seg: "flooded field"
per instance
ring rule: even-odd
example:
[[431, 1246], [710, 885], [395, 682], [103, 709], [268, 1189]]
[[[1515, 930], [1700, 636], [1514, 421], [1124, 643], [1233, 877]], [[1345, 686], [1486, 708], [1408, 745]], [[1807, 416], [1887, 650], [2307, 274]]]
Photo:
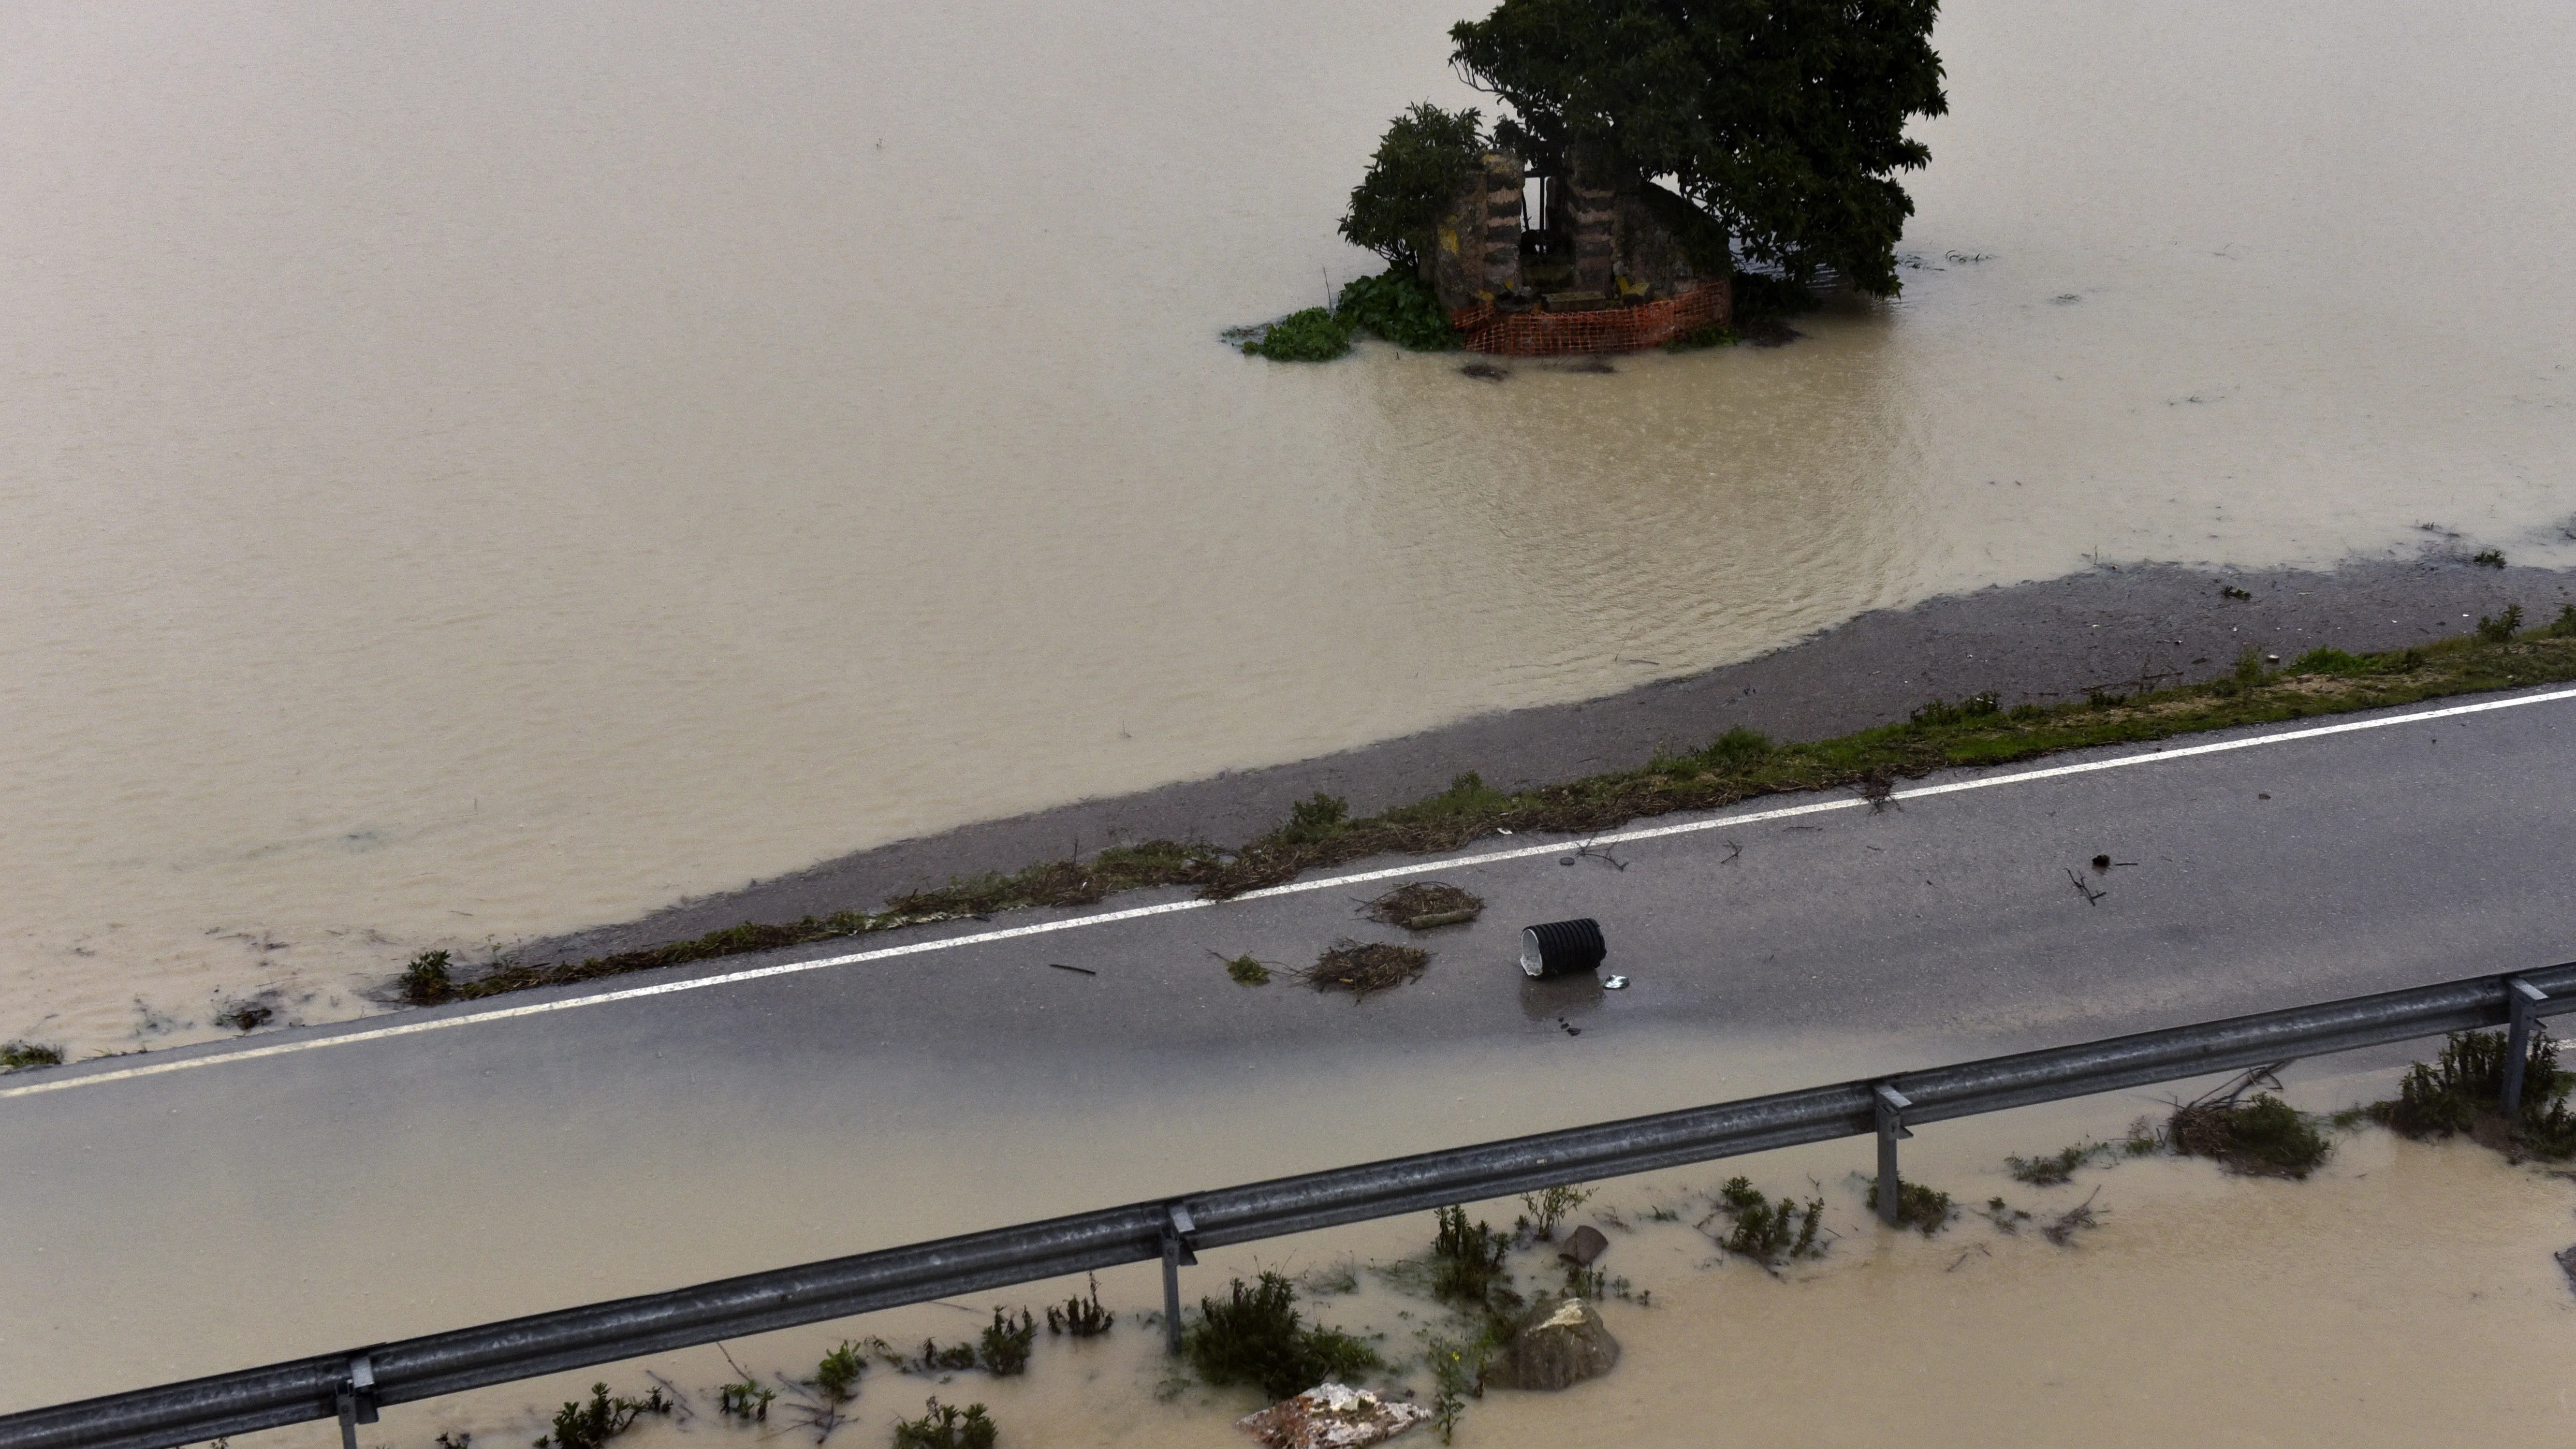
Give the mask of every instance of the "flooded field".
[[1974, 4], [1944, 16], [1953, 114], [1930, 126], [1902, 300], [1811, 317], [1790, 348], [1625, 361], [1608, 377], [1523, 365], [1498, 386], [1383, 347], [1316, 369], [1234, 357], [1216, 331], [1305, 304], [1367, 264], [1331, 227], [1384, 118], [1412, 100], [1466, 101], [1443, 63], [1452, 7], [767, 7], [756, 19], [667, 4], [604, 14], [388, 7], [15, 6], [1, 25], [8, 461], [0, 466], [0, 817], [0, 1032], [104, 1051], [215, 1034], [227, 1003], [260, 995], [279, 1021], [360, 1012], [354, 991], [426, 945], [468, 948], [614, 918], [910, 832], [1355, 744], [1497, 707], [1583, 697], [1757, 653], [1870, 608], [2129, 558], [2259, 564], [2492, 545], [2522, 563], [2573, 559], [2572, 283], [2556, 260], [2576, 205], [2566, 7], [2520, 2], [2436, 17], [2414, 8]]
[[[2552, 1442], [2576, 1426], [2563, 1372], [2576, 1295], [2550, 1254], [2576, 1240], [2576, 1187], [2469, 1145], [2422, 1146], [2370, 1128], [2339, 1135], [2329, 1167], [2305, 1183], [2228, 1177], [2206, 1162], [2106, 1155], [2058, 1187], [2013, 1181], [2002, 1158], [2120, 1137], [2137, 1102], [2076, 1104], [1930, 1128], [1908, 1145], [1909, 1174], [1951, 1192], [1964, 1211], [1935, 1236], [1880, 1230], [1861, 1197], [1866, 1142], [1834, 1144], [1600, 1186], [1568, 1223], [1597, 1222], [1612, 1241], [1601, 1268], [1622, 1281], [1603, 1308], [1623, 1355], [1612, 1374], [1557, 1395], [1496, 1389], [1469, 1401], [1456, 1443], [1624, 1446], [1746, 1441], [1821, 1445], [2046, 1443], [2283, 1445], [2328, 1442], [2397, 1446], [2488, 1438]], [[514, 1445], [546, 1432], [554, 1406], [600, 1383], [637, 1398], [659, 1385], [678, 1412], [642, 1420], [622, 1444], [883, 1443], [894, 1419], [920, 1414], [925, 1398], [987, 1405], [1013, 1447], [1241, 1444], [1229, 1421], [1260, 1404], [1248, 1389], [1211, 1390], [1173, 1372], [1149, 1313], [1160, 1297], [1152, 1269], [1102, 1274], [1099, 1293], [1118, 1321], [1103, 1340], [1038, 1337], [1025, 1378], [869, 1370], [829, 1436], [815, 1433], [815, 1363], [843, 1340], [971, 1342], [994, 1306], [1039, 1308], [1083, 1292], [1082, 1282], [1042, 1284], [390, 1410], [361, 1443], [414, 1446], [441, 1434]], [[1426, 1343], [1467, 1333], [1465, 1322], [1380, 1271], [1428, 1248], [1426, 1216], [1205, 1254], [1184, 1291], [1222, 1295], [1227, 1278], [1273, 1268], [1300, 1280], [1305, 1311], [1369, 1340], [1391, 1368], [1365, 1377], [1388, 1391], [1430, 1398]], [[1712, 1189], [1738, 1171], [1772, 1194], [1824, 1199], [1823, 1257], [1774, 1272], [1718, 1248]], [[747, 1376], [778, 1395], [765, 1425], [728, 1424], [717, 1411], [717, 1386]], [[1524, 1288], [1541, 1292], [1561, 1276], [1543, 1248], [1512, 1259]], [[236, 1440], [243, 1445], [329, 1445], [337, 1432], [320, 1426]], [[539, 1260], [525, 1266], [570, 1288], [582, 1272]], [[683, 1244], [670, 1225], [633, 1224], [626, 1234]], [[381, 1291], [395, 1300], [435, 1288], [394, 1278]], [[1523, 1205], [1501, 1201], [1477, 1211], [1505, 1224]]]

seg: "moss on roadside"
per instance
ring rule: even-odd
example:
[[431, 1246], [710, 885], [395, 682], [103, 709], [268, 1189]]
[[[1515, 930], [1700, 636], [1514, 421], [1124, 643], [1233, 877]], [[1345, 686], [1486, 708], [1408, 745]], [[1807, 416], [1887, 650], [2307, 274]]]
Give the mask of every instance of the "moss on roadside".
[[1381, 854], [1449, 852], [1501, 831], [1591, 833], [1674, 812], [1716, 809], [1764, 795], [1845, 788], [1885, 792], [1892, 782], [1948, 768], [2003, 765], [2075, 749], [2151, 742], [2207, 730], [2268, 724], [2576, 679], [2576, 608], [2548, 627], [2502, 642], [2468, 636], [2369, 656], [2322, 648], [2275, 670], [2250, 653], [2212, 681], [2133, 695], [2094, 694], [2082, 702], [2002, 708], [1991, 696], [1928, 705], [1907, 722], [1805, 743], [1775, 744], [1748, 730], [1731, 730], [1701, 751], [1658, 755], [1640, 767], [1519, 791], [1499, 791], [1467, 772], [1438, 794], [1361, 819], [1328, 795], [1301, 802], [1284, 825], [1232, 852], [1206, 843], [1155, 841], [966, 880], [896, 898], [880, 912], [845, 911], [783, 924], [744, 923], [687, 941], [573, 962], [507, 963], [451, 989], [458, 998], [476, 998], [1021, 908], [1086, 906], [1120, 891], [1149, 886], [1188, 886], [1216, 899], [1290, 881], [1302, 873]]

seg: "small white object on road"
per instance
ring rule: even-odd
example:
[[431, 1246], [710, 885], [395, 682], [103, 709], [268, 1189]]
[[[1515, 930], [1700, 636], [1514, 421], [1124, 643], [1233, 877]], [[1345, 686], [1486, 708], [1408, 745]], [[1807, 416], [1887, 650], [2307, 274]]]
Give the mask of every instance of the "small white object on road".
[[1610, 990], [1624, 989], [1627, 984], [1627, 978], [1623, 975], [1613, 975], [1606, 979], [1603, 984], [1605, 989]]

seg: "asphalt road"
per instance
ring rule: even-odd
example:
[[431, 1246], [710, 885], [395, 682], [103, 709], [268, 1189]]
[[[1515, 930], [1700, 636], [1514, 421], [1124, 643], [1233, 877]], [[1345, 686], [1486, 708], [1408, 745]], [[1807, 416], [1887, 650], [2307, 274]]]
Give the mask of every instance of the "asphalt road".
[[[1207, 907], [1148, 893], [1087, 913], [1030, 913], [863, 943], [870, 952], [954, 939], [931, 950], [691, 986], [852, 952], [849, 943], [12, 1079], [0, 1088], [0, 1275], [44, 1307], [0, 1324], [0, 1409], [1119, 1200], [1782, 1087], [2571, 958], [2576, 930], [2559, 888], [2576, 862], [2576, 699], [2550, 700], [2250, 746], [2190, 753], [2262, 730], [1922, 780], [1880, 809], [1844, 796], [1759, 800], [1661, 837], [1596, 843], [1490, 840], [1450, 862], [1368, 861], [1482, 894], [1481, 920], [1413, 938], [1434, 953], [1420, 982], [1367, 1000], [1229, 981], [1218, 954], [1302, 965], [1338, 938], [1405, 939], [1359, 911], [1393, 880], [1335, 883]], [[1580, 914], [1600, 920], [1626, 988], [1525, 981], [1515, 963], [1520, 926]]]

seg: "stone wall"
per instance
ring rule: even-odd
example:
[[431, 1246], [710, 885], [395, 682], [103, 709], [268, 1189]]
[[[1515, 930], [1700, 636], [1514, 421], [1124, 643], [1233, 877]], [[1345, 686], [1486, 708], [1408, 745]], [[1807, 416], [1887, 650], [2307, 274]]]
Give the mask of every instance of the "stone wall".
[[1431, 251], [1425, 260], [1429, 281], [1443, 306], [1455, 311], [1515, 289], [1520, 285], [1520, 241], [1524, 171], [1519, 158], [1489, 151], [1483, 158], [1482, 168], [1470, 181], [1439, 225]]

